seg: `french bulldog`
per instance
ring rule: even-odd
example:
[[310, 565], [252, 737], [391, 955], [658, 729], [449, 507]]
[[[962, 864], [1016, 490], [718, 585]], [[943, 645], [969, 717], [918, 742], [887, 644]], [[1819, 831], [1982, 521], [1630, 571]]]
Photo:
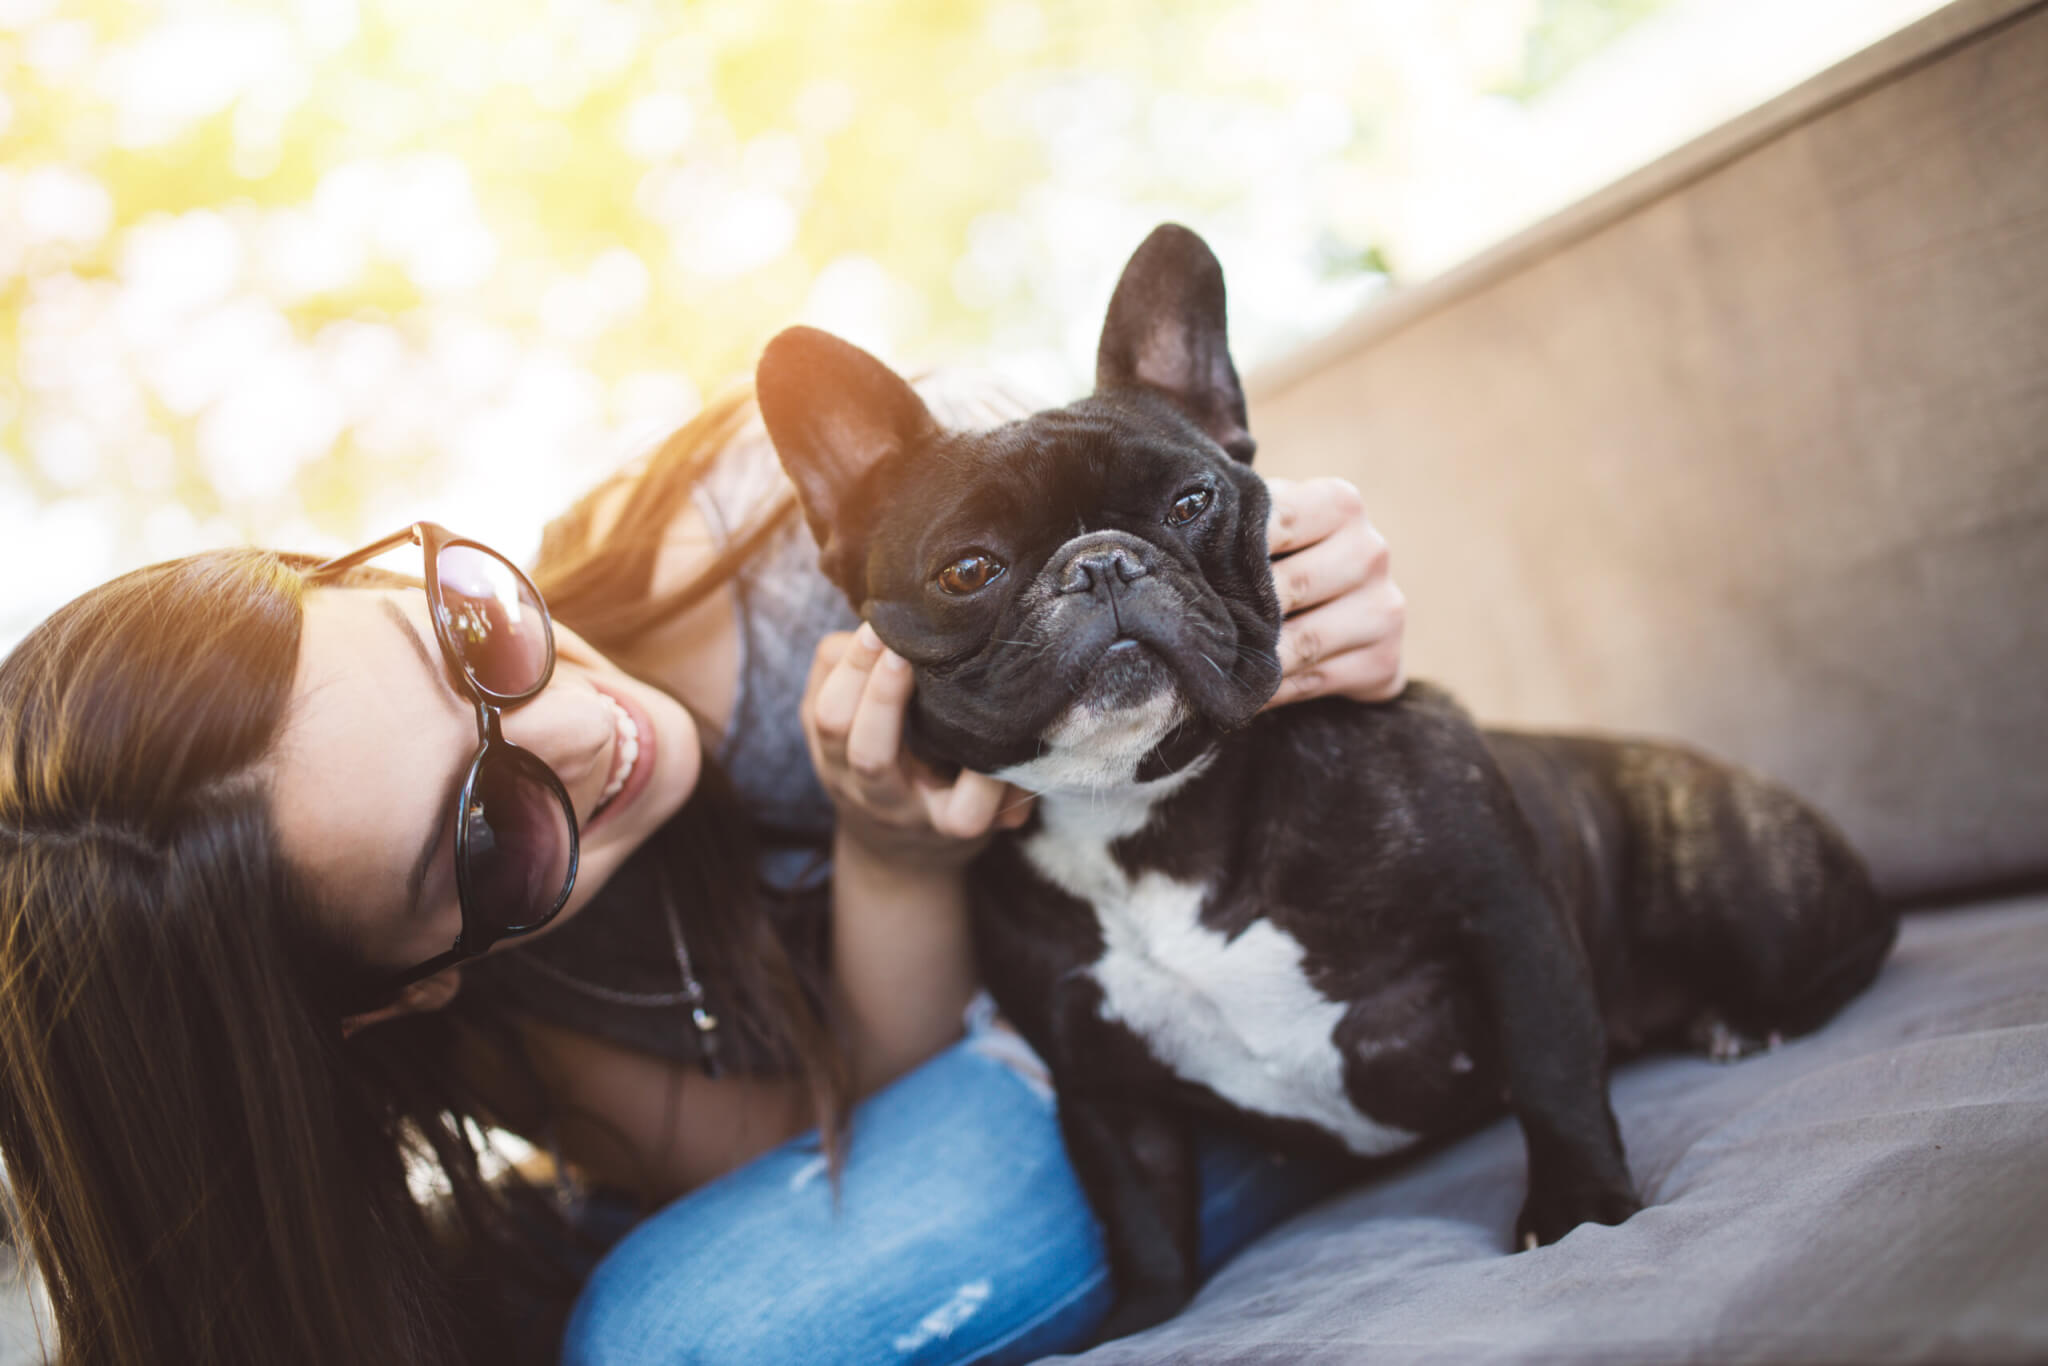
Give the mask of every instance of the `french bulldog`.
[[853, 345], [801, 326], [773, 339], [756, 371], [759, 405], [833, 581], [915, 673], [907, 743], [927, 763], [989, 772], [1040, 795], [1029, 824], [990, 843], [969, 871], [979, 968], [998, 1005], [1050, 1065], [1071, 1162], [1102, 1223], [1118, 1300], [1105, 1334], [1134, 1332], [1176, 1312], [1197, 1288], [1197, 1198], [1190, 1122], [1223, 1115], [1277, 1142], [1323, 1142], [1369, 1159], [1472, 1128], [1508, 1108], [1524, 1134], [1528, 1174], [1516, 1245], [1549, 1244], [1583, 1222], [1620, 1223], [1640, 1207], [1606, 1093], [1610, 1061], [1646, 1048], [1712, 1036], [1722, 1048], [1811, 1030], [1872, 979], [1897, 929], [1856, 854], [1832, 825], [1780, 787], [1670, 743], [1481, 730], [1443, 690], [1418, 682], [1384, 704], [1327, 699], [1262, 711], [1281, 679], [1266, 530], [1269, 506], [1227, 337], [1223, 271], [1199, 236], [1166, 224], [1140, 246], [1113, 291], [1091, 396], [985, 432], [943, 430], [905, 380]]

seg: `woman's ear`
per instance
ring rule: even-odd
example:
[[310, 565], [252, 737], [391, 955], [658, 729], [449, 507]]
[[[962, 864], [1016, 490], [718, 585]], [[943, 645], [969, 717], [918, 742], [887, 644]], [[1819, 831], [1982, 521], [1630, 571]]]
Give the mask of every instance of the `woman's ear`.
[[393, 1001], [381, 1007], [344, 1017], [341, 1023], [343, 1037], [347, 1038], [361, 1030], [386, 1021], [412, 1014], [438, 1010], [447, 1006], [459, 992], [461, 981], [461, 966], [451, 966], [432, 976], [404, 987]]

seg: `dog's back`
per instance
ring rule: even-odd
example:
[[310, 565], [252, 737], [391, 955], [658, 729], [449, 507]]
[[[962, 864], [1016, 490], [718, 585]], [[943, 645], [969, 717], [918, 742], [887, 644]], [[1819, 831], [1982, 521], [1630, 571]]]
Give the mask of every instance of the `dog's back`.
[[1594, 967], [1612, 1046], [1621, 1056], [1655, 1046], [1698, 1045], [1723, 1054], [1814, 1029], [1871, 981], [1896, 936], [1897, 912], [1877, 895], [1863, 862], [1832, 823], [1780, 785], [1675, 743], [1489, 730], [1485, 738], [1535, 836], [1546, 876], [1556, 878]]

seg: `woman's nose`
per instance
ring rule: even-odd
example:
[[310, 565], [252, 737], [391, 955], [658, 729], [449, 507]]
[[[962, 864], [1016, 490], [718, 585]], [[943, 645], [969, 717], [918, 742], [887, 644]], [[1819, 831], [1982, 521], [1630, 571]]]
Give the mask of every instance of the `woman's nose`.
[[574, 690], [552, 683], [541, 695], [501, 714], [502, 732], [511, 743], [529, 751], [548, 765], [573, 793], [594, 774], [600, 784], [606, 775], [600, 770], [608, 761], [615, 725], [611, 708], [590, 689]]

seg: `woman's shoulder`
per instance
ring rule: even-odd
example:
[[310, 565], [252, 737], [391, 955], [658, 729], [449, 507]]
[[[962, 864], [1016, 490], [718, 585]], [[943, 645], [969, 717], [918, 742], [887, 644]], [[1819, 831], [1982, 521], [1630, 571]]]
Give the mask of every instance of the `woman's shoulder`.
[[922, 373], [911, 384], [941, 425], [954, 430], [983, 430], [1021, 419], [1048, 405], [1046, 401], [1031, 392], [1029, 387], [979, 367], [947, 367]]
[[722, 544], [770, 514], [794, 495], [757, 408], [750, 399], [746, 404], [744, 417], [709, 461], [694, 488], [694, 502], [710, 533]]

